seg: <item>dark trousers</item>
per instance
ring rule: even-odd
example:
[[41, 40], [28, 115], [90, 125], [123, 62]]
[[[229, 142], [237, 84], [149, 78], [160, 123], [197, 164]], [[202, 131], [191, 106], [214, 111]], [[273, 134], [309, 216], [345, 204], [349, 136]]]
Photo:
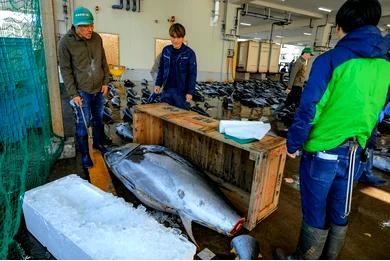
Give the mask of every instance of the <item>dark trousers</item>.
[[[104, 99], [103, 94], [100, 92], [94, 94], [90, 94], [82, 91], [79, 91], [80, 95], [82, 99], [82, 108], [83, 112], [87, 126], [89, 127], [92, 119], [93, 132], [94, 144], [99, 144], [103, 141], [101, 141], [104, 129], [103, 121]], [[84, 137], [88, 135], [87, 131], [80, 108], [77, 106], [73, 106], [74, 111], [76, 119], [76, 137]]]
[[[306, 224], [319, 229], [326, 229], [332, 224], [344, 226], [349, 222], [345, 214], [345, 205], [347, 198], [349, 159], [352, 142], [348, 142], [334, 149], [322, 152], [312, 153], [304, 151], [301, 159], [300, 168], [300, 187], [303, 218]], [[362, 149], [359, 147], [356, 153], [355, 164], [355, 171], [353, 174], [353, 180], [357, 180], [361, 174], [364, 167], [360, 163], [360, 156]]]
[[186, 101], [185, 95], [174, 91], [175, 90], [168, 89], [164, 91], [163, 91], [161, 95], [161, 102], [164, 102], [176, 107], [184, 109], [189, 110], [189, 105]]
[[286, 102], [286, 106], [290, 106], [294, 104], [296, 106], [294, 107], [299, 107], [299, 105], [301, 97], [302, 91], [302, 87], [298, 86], [292, 86], [292, 88], [287, 97]]

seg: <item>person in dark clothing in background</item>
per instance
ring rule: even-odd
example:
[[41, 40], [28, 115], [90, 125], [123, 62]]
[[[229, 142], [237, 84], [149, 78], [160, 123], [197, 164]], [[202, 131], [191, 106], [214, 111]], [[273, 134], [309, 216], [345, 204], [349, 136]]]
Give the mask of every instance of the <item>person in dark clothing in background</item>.
[[172, 44], [167, 46], [163, 49], [159, 65], [154, 91], [157, 94], [161, 92], [161, 101], [183, 109], [188, 109], [189, 107], [187, 103], [191, 102], [195, 89], [197, 73], [197, 69], [196, 56], [193, 50], [184, 44], [185, 29], [180, 23], [175, 23], [170, 27], [169, 32]]
[[103, 95], [107, 95], [108, 91], [109, 75], [109, 70], [105, 55], [101, 37], [97, 33], [93, 32], [94, 24], [94, 19], [92, 14], [87, 8], [81, 7], [76, 7], [73, 13], [73, 27], [60, 39], [58, 50], [60, 67], [65, 86], [71, 99], [71, 105], [74, 109], [76, 120], [76, 137], [82, 157], [82, 162], [83, 168], [89, 168], [94, 166], [89, 154], [88, 139], [88, 131], [86, 127], [89, 126], [91, 117], [93, 124], [93, 147], [98, 150], [104, 155], [108, 150], [103, 146], [104, 128], [103, 121], [104, 99]]
[[282, 69], [281, 67], [280, 74], [280, 82], [284, 83], [283, 82], [284, 75], [287, 73], [287, 65], [285, 65]]

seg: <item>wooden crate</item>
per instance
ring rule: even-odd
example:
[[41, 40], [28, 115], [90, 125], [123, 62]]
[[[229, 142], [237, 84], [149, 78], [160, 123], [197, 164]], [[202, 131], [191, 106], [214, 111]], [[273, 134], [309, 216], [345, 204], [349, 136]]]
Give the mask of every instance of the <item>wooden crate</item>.
[[186, 158], [203, 171], [216, 183], [242, 216], [246, 217], [245, 227], [251, 230], [262, 220], [276, 210], [278, 202], [286, 156], [285, 139], [278, 137], [265, 136], [261, 141], [245, 144], [240, 144], [228, 139], [218, 132], [219, 121], [211, 118], [202, 116], [196, 113], [180, 109], [161, 102], [161, 104], [137, 105], [135, 109], [133, 126], [134, 136], [134, 142], [142, 144], [157, 144], [165, 146]]
[[259, 55], [258, 72], [261, 73], [267, 73], [269, 68], [269, 53], [270, 47], [269, 43], [262, 42], [261, 44], [260, 42]]
[[239, 46], [238, 65], [237, 69], [238, 71], [251, 72], [257, 72], [258, 67], [259, 47], [259, 42], [253, 41], [247, 41], [243, 42], [239, 42]]

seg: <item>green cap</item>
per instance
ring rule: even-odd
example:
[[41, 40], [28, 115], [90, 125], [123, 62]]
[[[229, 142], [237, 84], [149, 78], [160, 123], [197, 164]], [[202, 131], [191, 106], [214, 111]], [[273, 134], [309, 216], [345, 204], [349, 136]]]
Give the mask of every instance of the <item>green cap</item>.
[[302, 50], [302, 54], [307, 53], [308, 53], [313, 56], [313, 52], [311, 48], [310, 47], [306, 47]]
[[85, 25], [89, 25], [94, 23], [94, 19], [92, 13], [86, 8], [81, 6], [74, 8], [73, 17], [73, 24], [74, 26]]

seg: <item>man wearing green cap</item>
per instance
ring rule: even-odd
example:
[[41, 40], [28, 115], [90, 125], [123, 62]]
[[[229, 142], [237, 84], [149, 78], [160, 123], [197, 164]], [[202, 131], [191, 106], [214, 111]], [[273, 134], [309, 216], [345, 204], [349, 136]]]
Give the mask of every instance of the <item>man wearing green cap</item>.
[[87, 8], [81, 7], [76, 7], [73, 13], [73, 26], [60, 40], [58, 49], [60, 69], [68, 94], [71, 98], [70, 103], [74, 110], [76, 118], [76, 137], [82, 157], [82, 164], [84, 168], [90, 168], [93, 164], [89, 154], [88, 145], [88, 133], [87, 128], [92, 118], [93, 132], [93, 147], [99, 150], [103, 154], [107, 152], [102, 142], [104, 133], [103, 117], [104, 103], [104, 99], [103, 95], [107, 95], [109, 78], [109, 70], [101, 38], [97, 33], [93, 32], [94, 26], [94, 19], [92, 14]]
[[305, 80], [306, 80], [307, 76], [307, 64], [309, 59], [313, 56], [311, 48], [306, 47], [303, 50], [301, 55], [294, 64], [292, 68], [288, 85], [288, 96], [286, 102], [286, 106], [290, 106], [294, 104], [298, 108]]

